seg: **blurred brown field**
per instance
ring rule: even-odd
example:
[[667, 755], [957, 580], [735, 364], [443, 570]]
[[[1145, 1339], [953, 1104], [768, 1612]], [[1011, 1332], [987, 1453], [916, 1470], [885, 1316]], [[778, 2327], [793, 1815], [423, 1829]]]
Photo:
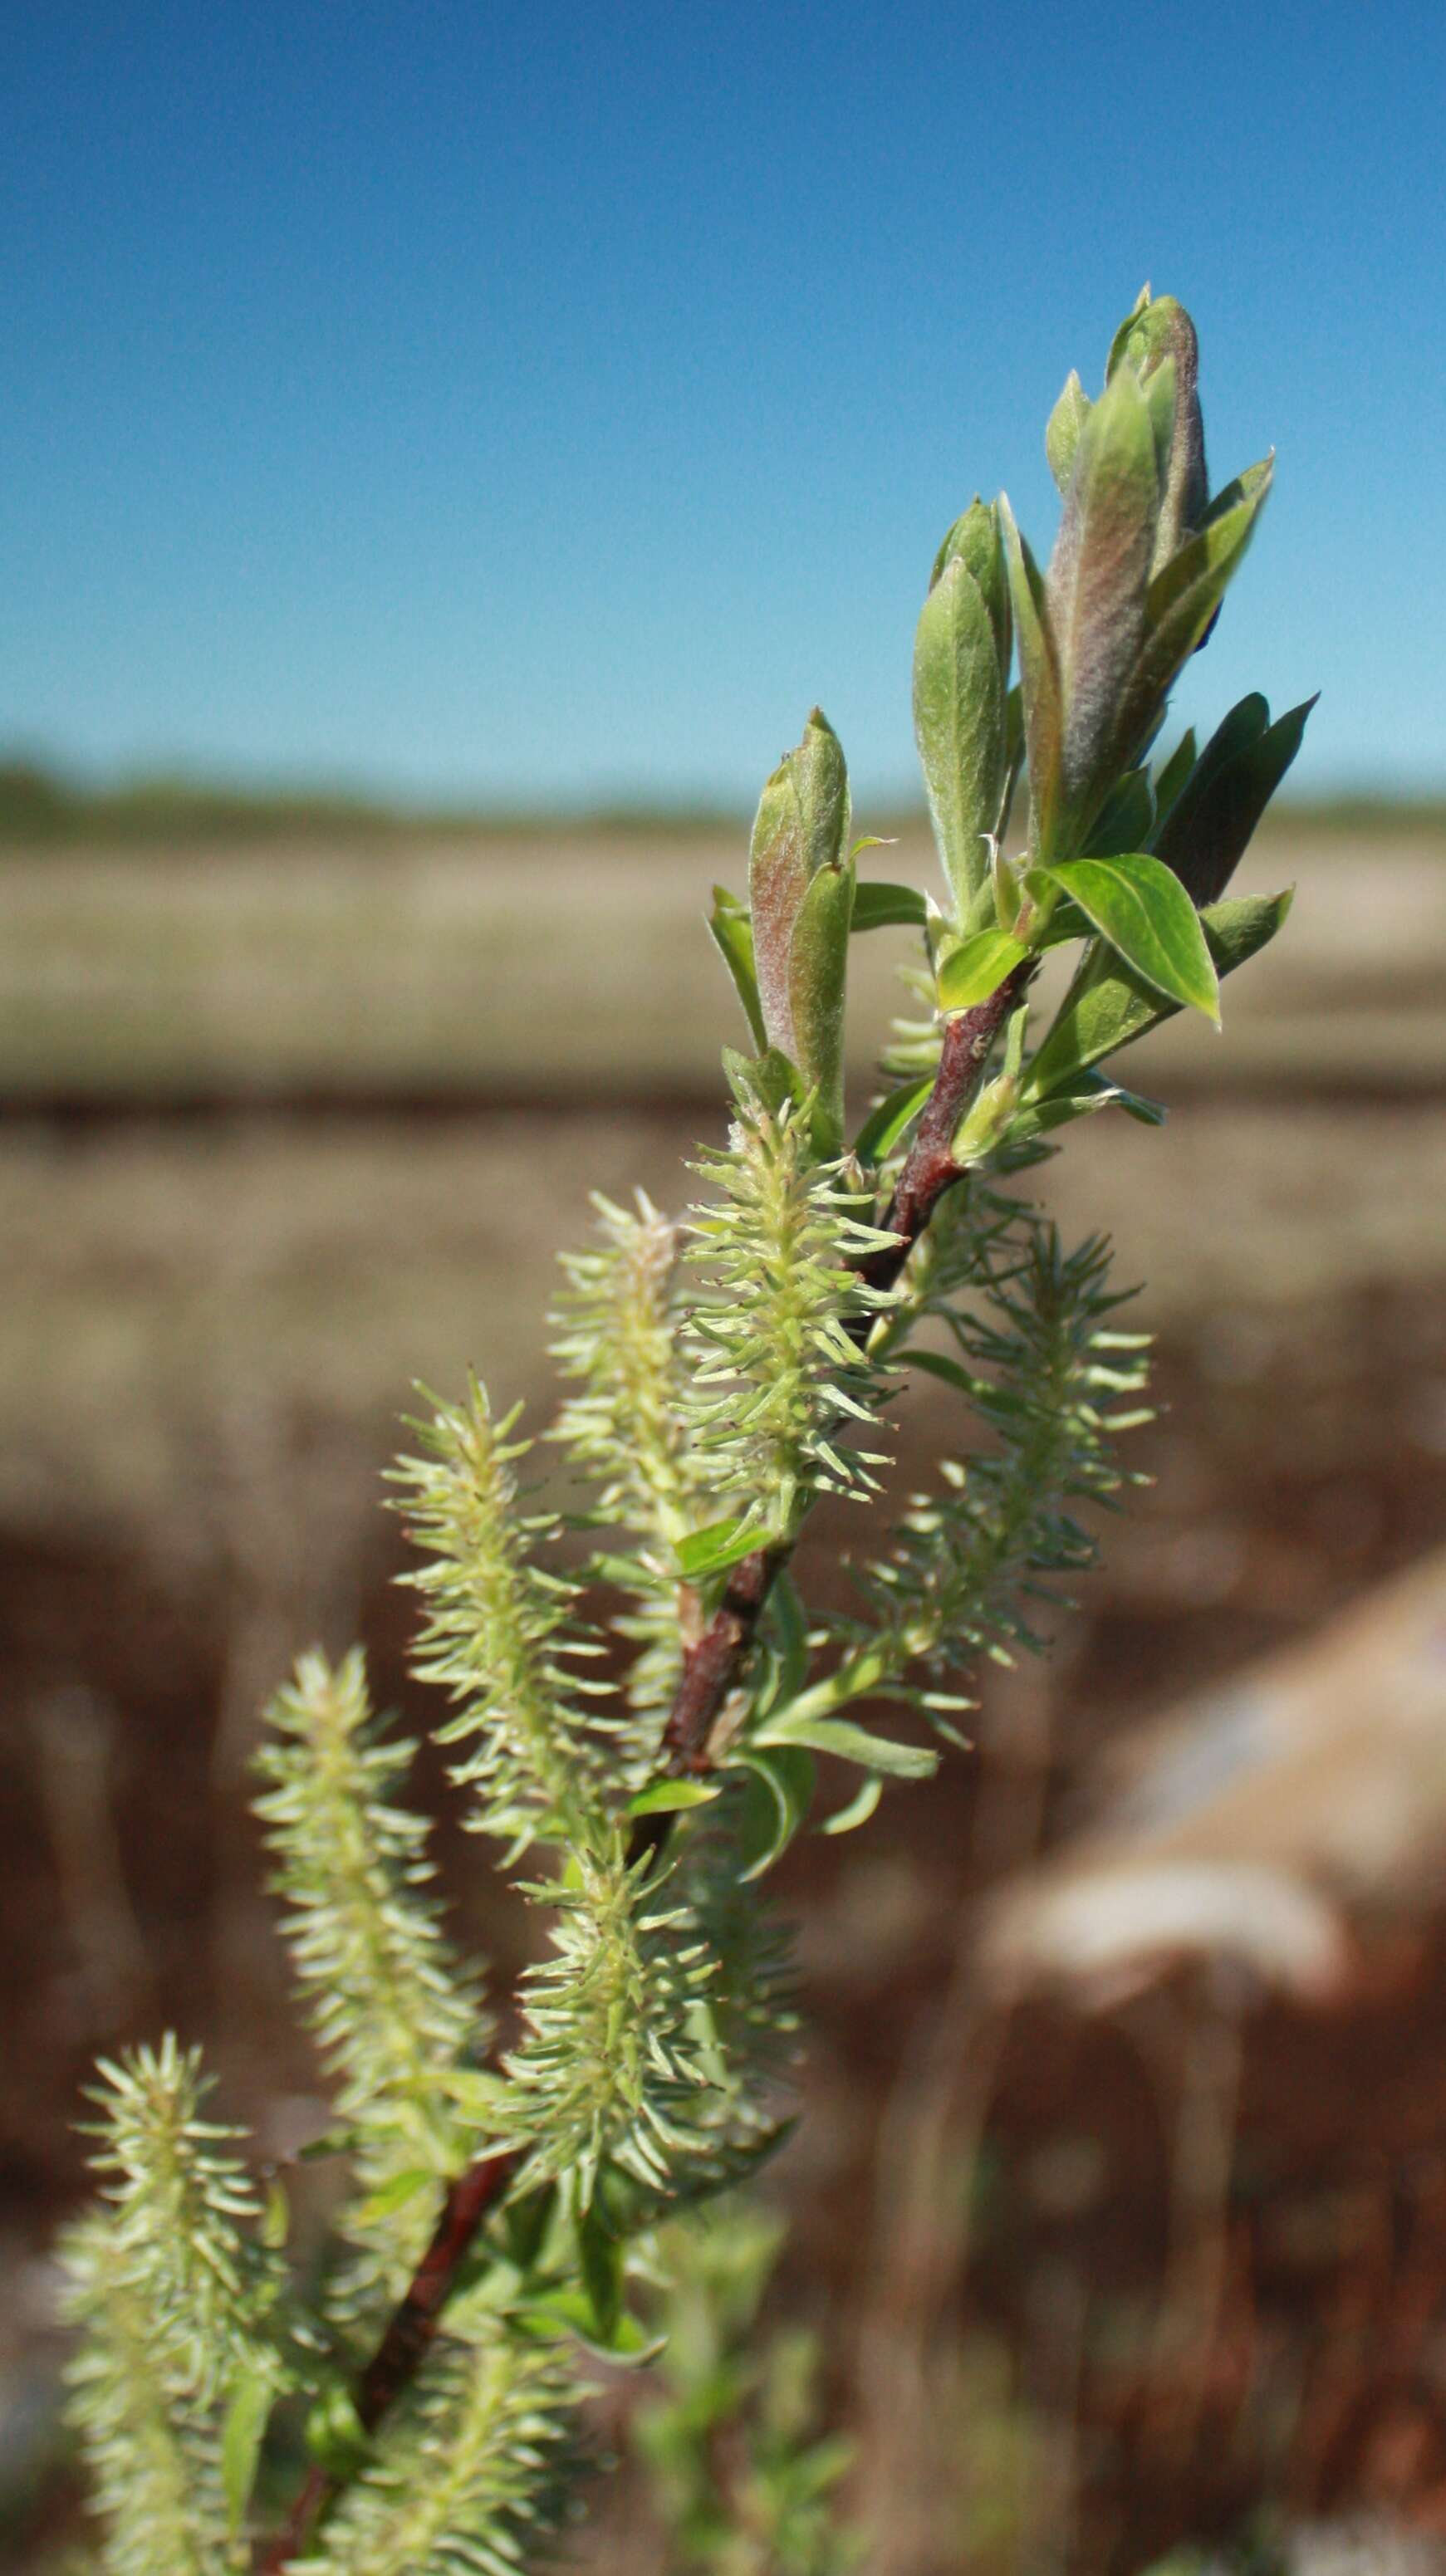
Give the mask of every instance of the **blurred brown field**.
[[[1171, 1106], [1163, 1136], [1109, 1115], [1080, 1125], [1036, 1186], [1068, 1232], [1108, 1229], [1158, 1345], [1162, 1416], [1135, 1444], [1147, 1472], [1050, 1664], [987, 1686], [974, 1750], [927, 1790], [891, 1793], [864, 1840], [800, 1845], [783, 1864], [812, 2017], [803, 2130], [773, 2179], [796, 2224], [777, 2304], [825, 2331], [831, 2407], [856, 2438], [876, 2576], [1137, 2570], [1184, 2531], [1222, 2535], [1267, 2499], [1306, 2513], [1377, 2504], [1421, 2528], [1446, 2528], [1446, 1911], [1390, 1925], [1363, 1991], [1313, 2022], [1262, 2001], [1221, 2021], [1195, 1989], [1157, 1988], [1091, 2024], [1033, 2007], [1005, 2030], [980, 2014], [972, 1967], [981, 1900], [1089, 1817], [1103, 1751], [1200, 1684], [1248, 1667], [1446, 1541], [1446, 838], [1367, 840], [1279, 828], [1247, 860], [1249, 886], [1299, 885], [1285, 938], [1225, 993], [1226, 1038], [1178, 1022], [1134, 1053], [1132, 1080]], [[416, 1379], [455, 1390], [469, 1362], [546, 1428], [548, 1296], [593, 1188], [681, 1203], [690, 1148], [719, 1131], [717, 1052], [735, 1010], [700, 920], [713, 878], [741, 879], [742, 836], [577, 834], [552, 839], [7, 851], [0, 858], [0, 1989], [6, 2033], [0, 2250], [0, 2535], [37, 2568], [68, 2528], [46, 2242], [82, 2184], [76, 2100], [94, 2051], [174, 2022], [211, 2051], [227, 2108], [282, 2157], [320, 2123], [314, 2067], [290, 2026], [245, 1797], [259, 1705], [301, 1647], [366, 1639], [382, 1694], [411, 1709], [399, 1547], [378, 1483]], [[442, 1855], [466, 1929], [510, 1976], [523, 1929], [451, 1823]], [[855, 1103], [897, 1008], [898, 934], [857, 942]], [[899, 1412], [900, 1481], [954, 1435], [933, 1399]], [[586, 2564], [648, 2567], [625, 2489]], [[868, 863], [928, 883], [933, 859], [909, 835]], [[813, 1544], [812, 1579], [830, 1586], [849, 1517], [837, 1511]]]

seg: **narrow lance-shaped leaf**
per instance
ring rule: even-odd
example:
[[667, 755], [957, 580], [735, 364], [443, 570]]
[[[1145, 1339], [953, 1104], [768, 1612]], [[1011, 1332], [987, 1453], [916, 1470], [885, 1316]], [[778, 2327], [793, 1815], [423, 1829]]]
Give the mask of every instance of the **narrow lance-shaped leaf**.
[[745, 1013], [754, 1042], [760, 1052], [768, 1045], [762, 1012], [754, 956], [752, 923], [746, 908], [722, 886], [713, 887], [713, 906], [708, 923], [710, 933], [726, 964]]
[[1006, 495], [1001, 494], [998, 505], [1018, 643], [1021, 695], [1031, 803], [1030, 838], [1033, 848], [1043, 850], [1052, 842], [1061, 786], [1063, 719], [1059, 664], [1042, 575], [1016, 522]]
[[1245, 554], [1271, 484], [1273, 465], [1269, 458], [1251, 469], [1214, 502], [1205, 525], [1151, 580], [1146, 605], [1144, 640], [1119, 706], [1109, 757], [1119, 765], [1132, 761], [1159, 722], [1164, 701], [1185, 662], [1207, 636], [1228, 585]]
[[1240, 702], [1208, 745], [1155, 840], [1157, 855], [1179, 878], [1197, 904], [1216, 900], [1229, 882], [1269, 802], [1299, 751], [1314, 698], [1270, 723], [1267, 702], [1258, 695]]
[[885, 881], [863, 880], [855, 885], [851, 927], [854, 933], [895, 926], [923, 926], [928, 918], [925, 897], [913, 886]]
[[[1109, 949], [1100, 948], [1086, 960], [1028, 1071], [1024, 1097], [1037, 1100], [1072, 1085], [1079, 1075], [1173, 1016], [1180, 1005], [1168, 1000]], [[1263, 949], [1279, 930], [1289, 911], [1293, 894], [1289, 890], [1276, 896], [1233, 898], [1207, 908], [1199, 918], [1216, 974], [1223, 979]]]
[[1193, 771], [1196, 759], [1196, 740], [1193, 728], [1187, 728], [1176, 748], [1156, 774], [1153, 783], [1157, 816], [1161, 818], [1169, 814]]
[[1180, 884], [1158, 858], [1138, 853], [1109, 858], [1083, 858], [1042, 871], [1071, 897], [1121, 958], [1160, 992], [1179, 1003], [1199, 1009], [1219, 1024], [1218, 981], [1196, 909]]

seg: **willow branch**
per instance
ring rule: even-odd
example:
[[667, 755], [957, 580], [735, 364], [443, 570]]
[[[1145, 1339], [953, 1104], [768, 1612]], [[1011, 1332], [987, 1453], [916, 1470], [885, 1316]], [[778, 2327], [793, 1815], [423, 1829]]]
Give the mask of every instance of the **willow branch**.
[[[1002, 1025], [1034, 970], [1027, 960], [986, 1000], [946, 1020], [939, 1069], [883, 1223], [899, 1240], [868, 1256], [859, 1272], [873, 1288], [894, 1285], [945, 1191], [964, 1174], [952, 1154], [952, 1141]], [[357, 2385], [354, 2404], [363, 2430], [370, 2436], [414, 2377], [435, 2335], [460, 2270], [483, 2224], [509, 2188], [521, 2161], [521, 2150], [480, 2157], [450, 2186], [427, 2250]], [[712, 1738], [716, 1723], [745, 1669], [771, 1588], [791, 1555], [791, 1544], [777, 1543], [749, 1554], [730, 1572], [719, 1604], [698, 1640], [687, 1649], [661, 1741], [663, 1775], [703, 1779], [713, 1767]], [[314, 2467], [296, 2497], [284, 2526], [260, 2562], [257, 2576], [284, 2576], [340, 2493], [341, 2481]], [[662, 1852], [673, 1819], [665, 1813], [638, 1820], [629, 1849], [630, 1863]], [[852, 1328], [863, 1338], [873, 1318], [865, 1315]]]

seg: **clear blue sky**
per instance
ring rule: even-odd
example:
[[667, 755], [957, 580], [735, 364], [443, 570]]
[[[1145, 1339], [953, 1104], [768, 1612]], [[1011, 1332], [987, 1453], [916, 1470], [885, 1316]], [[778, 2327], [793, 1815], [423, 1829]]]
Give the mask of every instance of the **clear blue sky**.
[[1188, 712], [1207, 715], [1256, 684], [1279, 706], [1324, 691], [1300, 785], [1446, 786], [1446, 181], [1446, 12], [1436, 5], [921, 5], [559, 5], [559, 0], [285, 0], [50, 0], [5, 14], [2, 303], [7, 394], [0, 410], [0, 738], [102, 771], [161, 764], [493, 798], [749, 797], [817, 697], [833, 717], [865, 795], [914, 792], [907, 679], [912, 626], [933, 545], [972, 491], [1005, 485], [1040, 547], [1053, 528], [1041, 426], [1069, 365], [1097, 384], [1111, 327], [1147, 276], [1195, 310], [1215, 481], [1276, 444], [1278, 491], [1217, 639], [1191, 675]]

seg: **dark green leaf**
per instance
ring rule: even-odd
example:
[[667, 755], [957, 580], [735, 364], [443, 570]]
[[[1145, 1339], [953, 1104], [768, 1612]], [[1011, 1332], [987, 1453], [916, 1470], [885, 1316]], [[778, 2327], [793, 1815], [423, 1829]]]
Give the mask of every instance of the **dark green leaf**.
[[923, 926], [927, 919], [927, 907], [924, 895], [913, 887], [884, 881], [864, 881], [856, 884], [851, 929], [858, 932], [899, 925]]
[[744, 1009], [756, 1047], [761, 1052], [767, 1044], [754, 965], [752, 927], [747, 912], [723, 887], [715, 887], [713, 908], [707, 926], [727, 966]]
[[933, 1087], [934, 1078], [931, 1074], [902, 1085], [890, 1092], [871, 1112], [855, 1141], [854, 1152], [861, 1161], [870, 1162], [884, 1159], [925, 1104]]
[[1219, 1024], [1218, 980], [1197, 912], [1181, 885], [1160, 860], [1143, 853], [1105, 859], [1078, 859], [1049, 869], [1045, 872], [1072, 897], [1127, 965], [1171, 999], [1200, 1010]]
[[1000, 495], [999, 508], [1018, 643], [1024, 729], [1036, 844], [1044, 848], [1052, 836], [1059, 797], [1063, 725], [1060, 674], [1043, 579], [1014, 518], [1006, 496]]
[[796, 1584], [785, 1567], [776, 1577], [769, 1598], [769, 1618], [771, 1627], [776, 1631], [781, 1651], [779, 1661], [780, 1689], [786, 1697], [794, 1697], [802, 1688], [806, 1679], [809, 1656], [807, 1617]]
[[1273, 464], [1268, 460], [1253, 468], [1214, 503], [1204, 528], [1175, 554], [1152, 579], [1147, 597], [1144, 641], [1124, 695], [1113, 743], [1117, 758], [1133, 758], [1148, 726], [1158, 725], [1162, 704], [1185, 662], [1207, 636], [1229, 582], [1242, 561], [1270, 487]]
[[1177, 874], [1197, 904], [1216, 901], [1230, 880], [1270, 800], [1299, 751], [1314, 698], [1270, 723], [1266, 700], [1254, 694], [1235, 708], [1209, 743], [1156, 838], [1156, 853]]
[[911, 1346], [903, 1354], [909, 1366], [922, 1371], [949, 1385], [972, 1401], [978, 1382], [970, 1371], [959, 1361], [946, 1354]]
[[1196, 741], [1193, 729], [1187, 728], [1176, 748], [1155, 776], [1154, 789], [1157, 813], [1161, 817], [1168, 815], [1191, 774], [1196, 759]]
[[733, 1763], [748, 1774], [748, 1793], [739, 1830], [740, 1876], [749, 1882], [762, 1876], [778, 1860], [808, 1813], [814, 1789], [814, 1769], [810, 1753], [798, 1746], [780, 1745], [770, 1750], [759, 1749], [751, 1742], [732, 1756]]
[[756, 1520], [740, 1515], [732, 1515], [691, 1533], [676, 1548], [676, 1561], [685, 1580], [693, 1581], [722, 1571], [739, 1562], [764, 1543], [764, 1534]]
[[607, 2230], [595, 2202], [576, 2219], [575, 2232], [579, 2271], [598, 2339], [605, 2344], [614, 2332], [623, 2307], [623, 2245]]
[[1096, 1072], [1090, 1071], [1075, 1075], [1069, 1083], [1039, 1099], [1026, 1102], [1011, 1129], [1011, 1141], [1017, 1142], [1048, 1133], [1104, 1108], [1117, 1107], [1139, 1123], [1158, 1128], [1165, 1123], [1167, 1113], [1160, 1104], [1124, 1088]]
[[1137, 769], [1127, 772], [1108, 796], [1089, 834], [1082, 856], [1121, 856], [1148, 848], [1155, 819], [1155, 797], [1147, 770]]
[[[1110, 950], [1100, 948], [1085, 961], [1029, 1071], [1025, 1097], [1036, 1099], [1069, 1087], [1077, 1075], [1141, 1037], [1175, 1013], [1177, 1005], [1166, 1002], [1146, 981], [1132, 974]], [[1207, 908], [1199, 917], [1217, 974], [1222, 979], [1264, 948], [1286, 919], [1292, 898], [1288, 891], [1275, 897], [1234, 898]]]

